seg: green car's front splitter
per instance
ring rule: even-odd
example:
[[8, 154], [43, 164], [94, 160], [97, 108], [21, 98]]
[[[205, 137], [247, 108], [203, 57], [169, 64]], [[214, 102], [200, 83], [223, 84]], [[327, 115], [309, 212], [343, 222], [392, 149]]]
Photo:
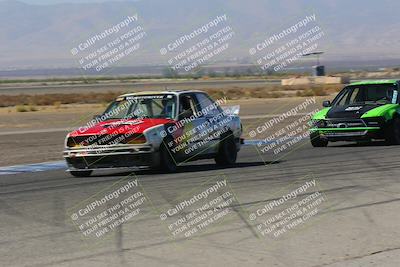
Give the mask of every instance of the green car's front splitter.
[[340, 141], [365, 140], [378, 139], [382, 138], [383, 133], [382, 128], [378, 127], [354, 127], [350, 128], [310, 128], [310, 135], [313, 136], [317, 135], [321, 138], [327, 139], [329, 141]]
[[354, 132], [361, 131], [378, 131], [382, 129], [379, 127], [353, 127], [351, 128], [312, 128], [311, 127], [310, 132], [317, 132], [321, 133], [328, 132], [347, 132], [356, 131]]

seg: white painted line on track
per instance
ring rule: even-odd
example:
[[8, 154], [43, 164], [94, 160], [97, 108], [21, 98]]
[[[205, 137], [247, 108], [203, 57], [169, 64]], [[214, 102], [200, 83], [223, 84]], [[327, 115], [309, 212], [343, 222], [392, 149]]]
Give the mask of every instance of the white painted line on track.
[[258, 143], [263, 142], [261, 143], [265, 144], [273, 143], [273, 141], [266, 143], [268, 142], [264, 142], [264, 140], [244, 140], [244, 144], [242, 145], [247, 146], [257, 146]]
[[29, 173], [47, 171], [53, 170], [66, 169], [67, 167], [66, 162], [64, 161], [55, 161], [51, 162], [47, 162], [31, 164], [10, 166], [0, 167], [0, 176], [3, 175], [7, 175], [25, 173]]
[[258, 139], [244, 140], [244, 146], [259, 146], [266, 145], [274, 143], [281, 144], [285, 144], [283, 143], [289, 142], [293, 140], [297, 140], [298, 141], [306, 139], [305, 137], [299, 136], [296, 136], [282, 140], [280, 139], [274, 139], [270, 141], [267, 141], [263, 139]]
[[265, 145], [275, 143], [279, 143], [279, 142], [283, 143], [296, 139], [296, 137], [292, 137], [292, 138], [285, 139], [285, 141], [283, 142], [279, 140], [273, 140], [269, 141], [257, 139], [258, 140], [244, 140], [244, 146], [256, 146], [260, 144], [261, 145]]

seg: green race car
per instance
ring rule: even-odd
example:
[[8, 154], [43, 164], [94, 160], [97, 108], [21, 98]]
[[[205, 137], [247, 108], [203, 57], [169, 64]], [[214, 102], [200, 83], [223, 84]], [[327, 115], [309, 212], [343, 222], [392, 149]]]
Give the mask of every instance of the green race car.
[[336, 96], [332, 102], [328, 101], [323, 102], [324, 108], [315, 114], [312, 119], [310, 133], [311, 144], [315, 147], [323, 147], [327, 146], [329, 141], [359, 141], [366, 140], [383, 139], [389, 144], [400, 144], [400, 107], [399, 100], [400, 80], [380, 80], [378, 81], [366, 81], [353, 83], [346, 87]]

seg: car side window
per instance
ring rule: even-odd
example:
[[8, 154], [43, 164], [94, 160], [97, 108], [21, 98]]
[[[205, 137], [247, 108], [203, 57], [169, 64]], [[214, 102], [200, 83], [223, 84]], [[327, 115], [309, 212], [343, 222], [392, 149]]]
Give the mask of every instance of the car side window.
[[181, 114], [186, 113], [187, 116], [191, 114], [192, 115], [198, 112], [199, 108], [196, 106], [198, 106], [194, 97], [192, 94], [185, 94], [180, 96], [180, 104], [179, 113]]
[[349, 93], [351, 89], [346, 89], [346, 91], [342, 91], [344, 92], [339, 96], [339, 98], [336, 103], [337, 106], [341, 106], [345, 105], [349, 96]]
[[390, 99], [388, 100], [393, 104], [399, 103], [398, 102], [398, 92], [395, 88], [395, 90], [392, 90]]
[[196, 96], [199, 104], [204, 116], [209, 117], [217, 116], [221, 112], [215, 102], [210, 99], [206, 94], [202, 93], [196, 93]]
[[350, 98], [349, 103], [351, 104], [359, 102], [361, 99], [360, 92], [360, 88], [354, 88], [350, 94]]

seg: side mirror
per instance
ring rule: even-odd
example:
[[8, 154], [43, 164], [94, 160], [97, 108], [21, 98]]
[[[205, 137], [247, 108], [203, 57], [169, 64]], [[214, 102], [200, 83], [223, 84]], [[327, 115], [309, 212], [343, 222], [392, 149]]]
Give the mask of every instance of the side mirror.
[[329, 101], [323, 101], [323, 102], [322, 106], [325, 107], [331, 107], [331, 102]]

